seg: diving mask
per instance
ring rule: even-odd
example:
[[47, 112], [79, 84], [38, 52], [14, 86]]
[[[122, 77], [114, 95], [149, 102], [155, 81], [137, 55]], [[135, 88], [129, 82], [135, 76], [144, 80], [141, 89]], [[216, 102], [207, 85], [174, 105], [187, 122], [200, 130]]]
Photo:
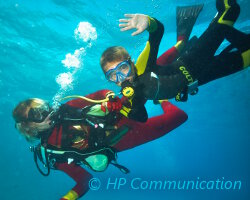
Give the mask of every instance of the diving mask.
[[112, 82], [118, 83], [118, 82], [122, 83], [121, 82], [125, 81], [126, 78], [130, 76], [132, 69], [131, 65], [130, 60], [126, 60], [121, 62], [114, 68], [109, 70], [105, 73], [106, 79]]
[[53, 116], [55, 112], [50, 110], [50, 108], [46, 106], [47, 107], [41, 106], [44, 108], [38, 107], [40, 108], [34, 108], [30, 109], [28, 113], [28, 117], [26, 120], [17, 122], [15, 125], [15, 128], [20, 132], [26, 135], [27, 137], [25, 138], [38, 138], [41, 132], [45, 131], [49, 129], [53, 126], [55, 122], [52, 120], [51, 119]]
[[29, 121], [39, 123], [43, 122], [48, 115], [49, 115], [51, 110], [49, 104], [47, 103], [44, 104], [38, 107], [34, 108], [30, 108], [29, 113], [28, 111], [28, 116], [27, 121]]

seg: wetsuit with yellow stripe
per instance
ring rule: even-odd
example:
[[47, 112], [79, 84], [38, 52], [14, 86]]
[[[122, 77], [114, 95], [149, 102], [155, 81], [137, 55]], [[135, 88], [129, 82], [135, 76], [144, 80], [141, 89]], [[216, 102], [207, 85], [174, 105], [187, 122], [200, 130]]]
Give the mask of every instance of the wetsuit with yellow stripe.
[[[232, 74], [243, 69], [249, 65], [250, 50], [249, 49], [250, 44], [249, 35], [243, 33], [233, 28], [232, 26], [238, 17], [240, 10], [239, 6], [235, 0], [217, 0], [216, 5], [218, 13], [206, 31], [201, 36], [193, 47], [176, 61], [169, 65], [162, 67], [157, 66], [154, 53], [158, 51], [159, 40], [161, 39], [162, 35], [155, 34], [154, 36], [159, 38], [150, 38], [145, 49], [141, 55], [146, 59], [136, 63], [138, 77], [136, 77], [132, 85], [135, 89], [135, 99], [167, 99], [177, 97], [180, 92], [187, 91], [188, 86], [197, 80], [199, 85], [205, 84], [213, 80]], [[227, 39], [236, 49], [236, 51], [223, 51], [220, 55], [214, 56], [216, 51], [224, 39]], [[137, 105], [133, 102], [133, 109], [136, 109]], [[160, 23], [156, 20], [154, 20], [158, 26]], [[151, 44], [153, 40], [156, 44]], [[152, 33], [149, 37], [153, 37]], [[141, 103], [139, 100], [137, 102]], [[143, 107], [139, 104], [140, 107]]]
[[[155, 66], [156, 61], [157, 63], [157, 56], [159, 48], [160, 43], [164, 32], [164, 27], [162, 23], [161, 23], [156, 19], [152, 18], [148, 16], [149, 21], [149, 25], [147, 29], [149, 33], [149, 38], [144, 49], [140, 55], [139, 56], [135, 65], [136, 71], [135, 69], [136, 77], [136, 78], [140, 76], [145, 73], [150, 72]], [[134, 120], [138, 121], [143, 122], [147, 121], [148, 115], [147, 117], [147, 112], [144, 105], [146, 101], [146, 99], [142, 96], [141, 92], [140, 87], [136, 87], [135, 90], [136, 96], [132, 99], [123, 98], [123, 108], [121, 111], [122, 114], [127, 117]], [[122, 88], [126, 87], [123, 83]]]
[[162, 23], [155, 19], [150, 17], [148, 17], [149, 21], [149, 25], [147, 31], [148, 29], [149, 34], [149, 38], [144, 49], [140, 55], [139, 56], [135, 65], [137, 75], [139, 76], [147, 72], [151, 71], [155, 65], [157, 58], [158, 51], [159, 47], [164, 31], [164, 27]]
[[[156, 19], [152, 18], [148, 16], [149, 21], [149, 25], [147, 29], [149, 33], [149, 38], [143, 51], [139, 56], [135, 65], [136, 71], [135, 69], [136, 77], [138, 77], [148, 72], [153, 71], [159, 67], [174, 62], [172, 61], [176, 60], [179, 54], [183, 48], [184, 42], [184, 36], [179, 37], [177, 43], [173, 47], [169, 49], [162, 55], [158, 59], [157, 56], [158, 52], [160, 43], [164, 32], [164, 28], [163, 24]], [[126, 103], [127, 98], [123, 99], [123, 108], [121, 112], [124, 116], [137, 121], [144, 122], [148, 119], [147, 112], [144, 105], [147, 99], [142, 98], [141, 91], [141, 87], [136, 87], [135, 90], [136, 96], [132, 99], [131, 99]], [[125, 87], [124, 85], [123, 83], [123, 87]]]
[[[187, 36], [183, 35], [179, 35], [177, 39], [177, 43], [172, 47], [165, 52], [158, 58], [157, 57], [158, 52], [160, 43], [164, 32], [164, 28], [163, 24], [156, 19], [148, 16], [149, 24], [147, 30], [149, 33], [149, 38], [143, 51], [139, 56], [135, 65], [136, 71], [135, 69], [136, 77], [138, 77], [146, 73], [151, 71], [155, 71], [158, 67], [166, 65], [171, 63], [177, 59], [180, 53], [184, 47]], [[142, 122], [146, 121], [148, 117], [147, 112], [144, 105], [147, 99], [142, 98], [141, 91], [141, 87], [134, 88], [136, 92], [136, 96], [132, 99], [128, 100], [127, 98], [122, 98], [124, 107], [121, 111], [122, 115], [134, 120]], [[123, 83], [123, 87], [125, 87], [124, 85]]]

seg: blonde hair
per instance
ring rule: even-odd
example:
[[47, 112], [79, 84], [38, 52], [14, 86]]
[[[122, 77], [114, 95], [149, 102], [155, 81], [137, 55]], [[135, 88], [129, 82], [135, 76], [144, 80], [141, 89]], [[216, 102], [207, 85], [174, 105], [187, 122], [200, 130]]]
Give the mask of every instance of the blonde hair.
[[16, 127], [21, 135], [22, 135], [27, 141], [32, 143], [40, 139], [40, 136], [39, 138], [38, 133], [33, 122], [33, 125], [32, 122], [23, 122], [21, 123], [16, 123]]
[[35, 124], [34, 122], [29, 122], [28, 120], [28, 116], [27, 114], [31, 108], [37, 108], [45, 104], [46, 103], [44, 100], [36, 98], [32, 98], [21, 102], [17, 105], [13, 111], [12, 115], [16, 123], [16, 127], [20, 132], [26, 139], [27, 141], [32, 142], [38, 139], [39, 139], [37, 135]]
[[121, 46], [114, 46], [106, 49], [103, 53], [100, 60], [100, 64], [103, 71], [104, 73], [105, 71], [105, 67], [108, 62], [119, 61], [130, 59], [130, 55], [128, 53], [126, 49]]

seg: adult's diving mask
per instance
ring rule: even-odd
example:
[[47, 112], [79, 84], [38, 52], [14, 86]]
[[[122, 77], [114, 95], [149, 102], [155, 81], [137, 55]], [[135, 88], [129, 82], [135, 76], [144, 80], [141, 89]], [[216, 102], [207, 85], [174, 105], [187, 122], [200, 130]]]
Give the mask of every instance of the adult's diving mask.
[[28, 113], [28, 116], [27, 121], [29, 121], [39, 123], [43, 122], [45, 119], [49, 114], [51, 110], [49, 105], [48, 103], [44, 103], [44, 104], [38, 107], [32, 108], [31, 107]]

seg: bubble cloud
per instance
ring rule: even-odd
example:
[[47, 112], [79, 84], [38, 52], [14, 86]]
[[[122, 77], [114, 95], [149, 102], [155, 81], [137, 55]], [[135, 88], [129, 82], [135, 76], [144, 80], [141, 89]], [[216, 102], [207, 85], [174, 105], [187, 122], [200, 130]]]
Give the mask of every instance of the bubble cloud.
[[62, 60], [62, 64], [63, 63], [65, 67], [70, 68], [80, 68], [81, 61], [81, 57], [85, 52], [85, 50], [82, 46], [82, 48], [75, 50], [74, 54], [69, 53], [65, 55], [67, 56], [66, 57], [65, 60]]
[[56, 78], [56, 82], [60, 85], [62, 89], [67, 89], [67, 88], [72, 86], [73, 78], [71, 73], [63, 73], [59, 74]]
[[92, 46], [93, 41], [97, 39], [97, 35], [96, 28], [92, 26], [93, 25], [88, 22], [80, 22], [74, 31], [74, 35], [77, 42], [81, 42], [82, 47], [75, 50], [74, 53], [68, 53], [65, 55], [65, 59], [61, 61], [61, 62], [65, 68], [66, 66], [67, 70], [63, 73], [59, 74], [56, 77], [56, 81], [60, 88], [53, 98], [53, 107], [57, 108], [60, 104], [60, 99], [68, 92], [73, 89], [75, 78], [75, 76], [80, 69], [84, 66], [83, 63], [84, 58], [86, 54], [87, 49], [91, 48]]
[[77, 40], [81, 40], [85, 42], [89, 42], [93, 41], [97, 39], [97, 35], [96, 28], [92, 26], [93, 25], [88, 22], [80, 22], [77, 27], [74, 31], [75, 35], [75, 37]]

